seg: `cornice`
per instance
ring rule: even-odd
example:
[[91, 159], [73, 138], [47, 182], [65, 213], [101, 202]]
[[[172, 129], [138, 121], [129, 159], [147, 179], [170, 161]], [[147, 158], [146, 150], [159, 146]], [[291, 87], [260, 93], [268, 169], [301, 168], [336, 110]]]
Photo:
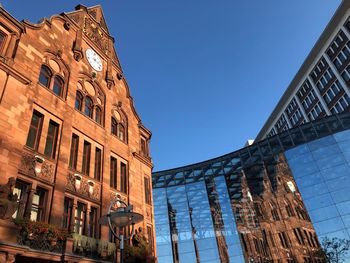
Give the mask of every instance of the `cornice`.
[[153, 166], [152, 161], [150, 157], [145, 157], [140, 154], [136, 152], [133, 152], [133, 156], [140, 161], [152, 169], [153, 169]]
[[31, 83], [31, 80], [27, 77], [22, 74], [18, 71], [8, 65], [2, 61], [0, 61], [0, 69], [7, 73], [7, 74], [12, 76], [24, 84], [27, 85]]

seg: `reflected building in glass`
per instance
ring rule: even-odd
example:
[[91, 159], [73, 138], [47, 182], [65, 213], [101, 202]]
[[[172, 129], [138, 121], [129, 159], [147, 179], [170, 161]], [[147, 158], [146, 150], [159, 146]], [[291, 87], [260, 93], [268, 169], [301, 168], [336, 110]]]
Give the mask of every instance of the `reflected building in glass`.
[[153, 189], [155, 216], [157, 253], [159, 263], [172, 262], [190, 263], [195, 262], [324, 262], [320, 246], [325, 237], [336, 237], [350, 240], [350, 113], [342, 113], [304, 124], [281, 133], [229, 154], [196, 164], [153, 173]]

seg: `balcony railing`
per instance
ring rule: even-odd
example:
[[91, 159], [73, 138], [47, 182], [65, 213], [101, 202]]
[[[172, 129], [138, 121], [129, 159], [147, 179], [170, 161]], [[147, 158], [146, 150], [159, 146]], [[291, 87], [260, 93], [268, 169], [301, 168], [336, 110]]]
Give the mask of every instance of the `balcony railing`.
[[115, 261], [116, 249], [116, 244], [103, 240], [101, 240], [86, 236], [77, 234], [73, 234], [73, 252], [74, 254], [93, 259], [109, 261]]
[[19, 245], [27, 246], [34, 250], [45, 251], [62, 254], [63, 252], [64, 254], [65, 245], [65, 241], [61, 240], [50, 240], [46, 238], [46, 237], [42, 235], [36, 236], [28, 236], [26, 232], [21, 232], [19, 236], [18, 237], [17, 241]]
[[41, 222], [37, 222], [24, 220], [15, 220], [15, 224], [19, 225], [19, 233], [17, 236], [17, 243], [20, 245], [29, 247], [35, 250], [52, 252], [61, 254], [64, 253], [67, 238], [68, 234], [66, 230], [53, 225]]

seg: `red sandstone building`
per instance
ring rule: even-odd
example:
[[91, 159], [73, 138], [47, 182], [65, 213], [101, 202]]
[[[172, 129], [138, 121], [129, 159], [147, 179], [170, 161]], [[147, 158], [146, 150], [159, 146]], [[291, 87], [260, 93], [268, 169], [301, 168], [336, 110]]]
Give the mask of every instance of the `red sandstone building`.
[[[39, 23], [19, 22], [0, 7], [0, 112], [0, 178], [1, 190], [3, 194], [17, 195], [18, 201], [14, 196], [5, 207], [13, 215], [0, 221], [0, 262], [52, 262], [57, 261], [80, 262], [96, 262], [100, 260], [110, 260], [114, 256], [112, 240], [108, 227], [98, 225], [98, 219], [106, 213], [111, 200], [117, 197], [134, 206], [134, 211], [144, 215], [144, 221], [136, 226], [142, 228], [146, 239], [150, 243], [154, 253], [154, 241], [152, 197], [150, 181], [152, 165], [148, 145], [151, 135], [150, 131], [142, 125], [141, 121], [135, 110], [132, 98], [114, 47], [114, 38], [110, 36], [100, 5], [88, 8], [79, 4], [75, 11], [54, 16]], [[17, 227], [12, 223], [12, 218], [44, 222], [64, 228], [73, 233], [73, 238], [60, 243], [61, 247], [56, 244], [50, 244], [44, 239], [40, 241], [23, 232], [16, 238]], [[5, 185], [11, 177], [15, 178], [15, 185]]]

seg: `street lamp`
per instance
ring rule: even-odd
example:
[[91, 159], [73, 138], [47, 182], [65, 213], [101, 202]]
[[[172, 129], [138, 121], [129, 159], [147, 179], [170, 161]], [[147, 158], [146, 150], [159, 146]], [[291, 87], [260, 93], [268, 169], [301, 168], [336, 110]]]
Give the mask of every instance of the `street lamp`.
[[[111, 231], [116, 238], [120, 241], [119, 245], [120, 253], [120, 263], [123, 263], [123, 257], [124, 241], [130, 239], [134, 234], [134, 225], [139, 222], [143, 221], [144, 217], [140, 214], [132, 211], [134, 206], [128, 205], [123, 201], [118, 198], [116, 198], [111, 201], [108, 211], [108, 214], [101, 217], [99, 223], [103, 225], [108, 225]], [[114, 231], [114, 227], [116, 227], [120, 230], [125, 227], [130, 225], [132, 226], [132, 230], [129, 236], [124, 236], [124, 234], [121, 230], [119, 235]], [[111, 209], [116, 206], [117, 207], [116, 211]]]

